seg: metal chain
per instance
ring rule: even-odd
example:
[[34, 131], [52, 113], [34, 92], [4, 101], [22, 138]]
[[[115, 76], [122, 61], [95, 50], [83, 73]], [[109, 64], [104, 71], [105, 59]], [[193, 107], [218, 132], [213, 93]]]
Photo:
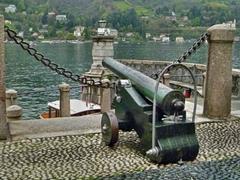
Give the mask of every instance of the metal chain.
[[66, 68], [61, 67], [57, 64], [53, 62], [48, 58], [47, 58], [41, 53], [40, 53], [27, 42], [21, 37], [17, 35], [17, 33], [9, 28], [10, 27], [6, 26], [5, 25], [4, 30], [8, 35], [8, 37], [21, 47], [24, 51], [28, 52], [29, 55], [33, 57], [38, 61], [40, 62], [45, 66], [56, 72], [56, 73], [65, 77], [72, 80], [72, 81], [87, 85], [100, 87], [105, 88], [112, 88], [110, 83], [109, 82], [105, 82], [103, 84], [101, 80], [97, 81], [94, 80], [90, 78], [91, 79], [86, 78], [86, 77], [74, 74], [70, 71], [65, 69]]
[[[173, 64], [176, 63], [181, 63], [186, 61], [192, 54], [196, 53], [196, 52], [205, 42], [209, 37], [210, 34], [207, 32], [205, 33], [203, 33], [200, 37], [200, 38], [195, 41], [191, 47], [180, 56], [174, 61], [173, 60]], [[161, 70], [152, 74], [151, 75], [150, 77], [154, 78], [152, 79], [157, 79], [159, 74], [161, 71]]]

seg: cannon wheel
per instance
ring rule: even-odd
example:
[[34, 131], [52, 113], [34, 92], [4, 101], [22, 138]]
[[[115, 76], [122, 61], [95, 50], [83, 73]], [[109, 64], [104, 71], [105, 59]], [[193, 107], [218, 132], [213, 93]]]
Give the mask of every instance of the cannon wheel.
[[112, 112], [106, 112], [102, 114], [101, 125], [102, 139], [104, 143], [108, 146], [112, 146], [118, 141], [119, 133], [118, 121], [116, 115]]

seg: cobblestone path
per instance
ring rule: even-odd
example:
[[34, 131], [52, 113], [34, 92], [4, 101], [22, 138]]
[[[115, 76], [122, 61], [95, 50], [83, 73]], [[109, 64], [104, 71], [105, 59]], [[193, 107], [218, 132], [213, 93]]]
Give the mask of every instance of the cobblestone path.
[[138, 145], [139, 140], [134, 132], [120, 134], [120, 141], [117, 146], [112, 149], [101, 144], [101, 134], [95, 134], [84, 136], [72, 136], [49, 138], [36, 139], [19, 141], [14, 142], [0, 143], [0, 179], [92, 179], [183, 179], [240, 179], [240, 121], [233, 121], [221, 123], [210, 123], [197, 125], [197, 133], [200, 144], [200, 152], [198, 158], [193, 162], [186, 162], [181, 165], [176, 164], [166, 165], [158, 165], [150, 163], [140, 152], [140, 148]]

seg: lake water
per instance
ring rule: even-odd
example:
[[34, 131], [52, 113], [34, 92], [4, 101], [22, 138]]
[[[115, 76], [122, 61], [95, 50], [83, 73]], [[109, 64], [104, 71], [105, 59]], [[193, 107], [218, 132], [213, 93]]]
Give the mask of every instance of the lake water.
[[[31, 57], [19, 47], [17, 45], [8, 43], [6, 46], [6, 84], [7, 88], [12, 88], [18, 91], [18, 103], [23, 109], [23, 118], [26, 119], [38, 118], [41, 112], [47, 111], [47, 102], [56, 100], [59, 98], [58, 85], [63, 82], [69, 83], [73, 88], [71, 91], [71, 98], [79, 98], [79, 88], [77, 84], [53, 72]], [[36, 49], [37, 49], [56, 63], [65, 68], [68, 69], [77, 74], [81, 74], [89, 70], [92, 63], [92, 54], [91, 56], [92, 43], [74, 44], [69, 43], [55, 44], [46, 44], [40, 43], [36, 45]], [[162, 60], [167, 60], [171, 61], [174, 60], [183, 53], [186, 49], [190, 47], [192, 43], [186, 43], [180, 44], [172, 43], [166, 44], [149, 42], [147, 43], [139, 44], [123, 43], [115, 44], [114, 47], [115, 58], [120, 59], [139, 59]], [[201, 49], [188, 60], [187, 62], [206, 63], [207, 57], [207, 45], [204, 45]], [[235, 45], [233, 61], [233, 68], [240, 68], [240, 44], [236, 43]]]

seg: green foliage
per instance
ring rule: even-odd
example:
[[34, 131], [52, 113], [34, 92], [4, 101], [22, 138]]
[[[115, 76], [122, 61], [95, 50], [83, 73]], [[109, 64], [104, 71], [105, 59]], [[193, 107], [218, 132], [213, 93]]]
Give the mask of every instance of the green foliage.
[[[84, 34], [85, 39], [90, 39], [91, 35], [91, 30], [97, 26], [97, 21], [102, 18], [106, 18], [112, 27], [117, 29], [121, 32], [135, 32], [143, 39], [146, 31], [156, 35], [161, 31], [167, 28], [170, 29], [177, 29], [180, 24], [183, 24], [189, 30], [188, 26], [199, 27], [207, 27], [217, 23], [221, 23], [235, 19], [240, 22], [240, 18], [239, 14], [240, 10], [240, 0], [172, 0], [168, 1], [164, 0], [93, 0], [86, 0], [0, 0], [0, 13], [5, 15], [5, 19], [12, 21], [12, 27], [19, 31], [25, 31], [25, 35], [31, 36], [31, 32], [28, 32], [29, 28], [33, 28], [33, 31], [36, 32], [40, 29], [42, 29], [42, 25], [48, 25], [48, 32], [47, 37], [66, 38], [60, 32], [73, 33], [75, 26], [82, 25], [87, 27]], [[55, 17], [49, 17], [48, 12], [54, 12], [57, 14], [66, 14], [68, 21], [64, 23], [56, 22]], [[17, 12], [13, 14], [4, 13], [4, 8], [10, 4], [15, 4], [17, 8]], [[173, 11], [176, 15], [177, 21], [166, 20], [167, 18], [172, 16]], [[183, 16], [187, 16], [189, 20], [185, 22], [181, 20]], [[190, 33], [185, 35], [190, 37]], [[146, 19], [142, 18], [143, 16], [148, 18]]]

